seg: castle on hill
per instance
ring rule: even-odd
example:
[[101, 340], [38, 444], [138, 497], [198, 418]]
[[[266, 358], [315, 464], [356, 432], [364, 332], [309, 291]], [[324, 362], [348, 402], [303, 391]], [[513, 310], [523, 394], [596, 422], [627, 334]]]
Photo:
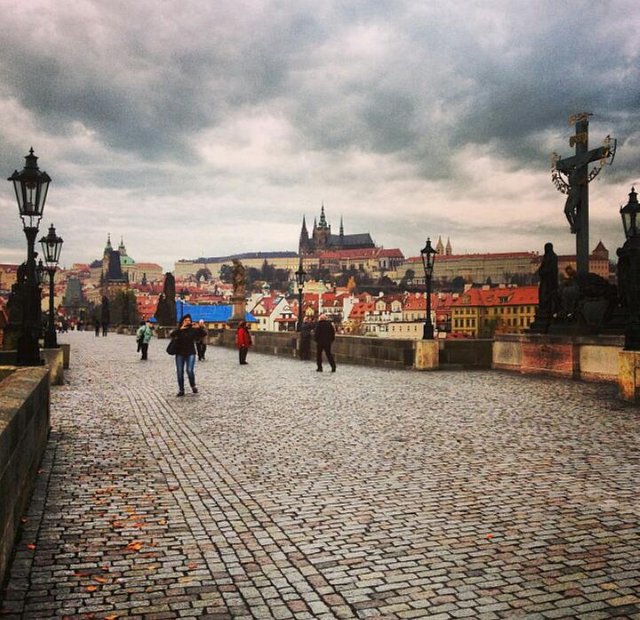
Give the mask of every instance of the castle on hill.
[[375, 248], [376, 246], [369, 233], [345, 234], [342, 216], [340, 220], [339, 234], [333, 234], [331, 231], [331, 225], [327, 221], [324, 208], [322, 204], [319, 221], [314, 218], [314, 222], [312, 231], [310, 236], [307, 228], [305, 216], [303, 216], [302, 226], [299, 241], [299, 255], [308, 255], [327, 250], [345, 250]]

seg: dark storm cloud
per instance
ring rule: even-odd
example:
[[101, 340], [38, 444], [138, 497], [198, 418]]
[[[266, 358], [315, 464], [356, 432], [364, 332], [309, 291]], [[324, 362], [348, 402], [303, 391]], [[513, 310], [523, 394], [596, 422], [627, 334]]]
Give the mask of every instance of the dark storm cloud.
[[277, 101], [312, 147], [338, 151], [355, 148], [380, 153], [395, 152], [419, 163], [424, 175], [436, 178], [449, 171], [449, 154], [468, 143], [495, 144], [502, 154], [525, 163], [548, 154], [539, 134], [545, 131], [566, 131], [566, 118], [575, 111], [590, 110], [601, 127], [615, 127], [624, 139], [637, 126], [639, 81], [637, 50], [625, 48], [625, 39], [635, 35], [625, 14], [632, 6], [624, 1], [604, 4], [570, 2], [559, 8], [556, 3], [494, 3], [494, 7], [438, 7], [405, 2], [326, 3], [322, 7], [302, 2], [290, 8], [284, 3], [220, 3], [200, 9], [188, 2], [170, 16], [162, 11], [177, 6], [166, 1], [156, 8], [138, 2], [122, 17], [123, 4], [81, 4], [86, 14], [50, 9], [54, 35], [48, 46], [19, 19], [9, 33], [3, 65], [8, 87], [39, 117], [63, 134], [74, 121], [98, 132], [106, 144], [116, 149], [140, 151], [150, 158], [190, 157], [190, 137], [203, 127], [217, 124], [234, 109]]
[[145, 153], [149, 157], [182, 157], [189, 154], [189, 137], [202, 128], [217, 123], [231, 108], [272, 97], [277, 91], [283, 69], [276, 38], [247, 36], [246, 30], [258, 26], [259, 16], [242, 23], [242, 15], [228, 15], [232, 5], [220, 4], [219, 14], [211, 7], [200, 12], [195, 10], [195, 3], [185, 3], [179, 11], [171, 2], [126, 4], [116, 3], [101, 4], [79, 3], [85, 15], [60, 8], [38, 18], [43, 21], [50, 20], [51, 38], [45, 42], [38, 28], [31, 30], [32, 22], [21, 21], [20, 15], [13, 15], [14, 25], [8, 32], [2, 62], [5, 92], [16, 97], [37, 116], [39, 122], [62, 135], [70, 131], [70, 125], [79, 122], [99, 134], [104, 143], [116, 149]]

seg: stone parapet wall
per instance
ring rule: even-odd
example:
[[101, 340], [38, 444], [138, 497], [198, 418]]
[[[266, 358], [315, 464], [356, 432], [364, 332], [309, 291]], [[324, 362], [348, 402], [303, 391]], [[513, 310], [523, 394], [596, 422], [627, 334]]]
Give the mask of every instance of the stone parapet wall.
[[50, 426], [49, 385], [49, 373], [47, 367], [0, 367], [0, 558], [0, 584], [2, 584], [10, 561], [13, 547], [20, 523], [20, 519], [27, 507], [39, 465], [45, 450]]
[[440, 348], [439, 361], [441, 368], [454, 367], [459, 367], [465, 369], [490, 369], [492, 366], [492, 353], [493, 339], [446, 339], [439, 342]]
[[[410, 340], [377, 339], [365, 337], [337, 335], [332, 350], [335, 354], [337, 363], [348, 363], [402, 369], [414, 366], [414, 342]], [[253, 343], [252, 350], [259, 353], [264, 353], [290, 357], [298, 357], [298, 332], [252, 332]], [[230, 330], [226, 330], [220, 339], [220, 344], [229, 347], [235, 347], [235, 333]], [[315, 344], [312, 340], [311, 349], [311, 359], [315, 359]]]
[[616, 383], [618, 379], [618, 358], [624, 344], [624, 338], [620, 336], [599, 336], [595, 337], [550, 335], [540, 334], [514, 335], [506, 334], [496, 336], [493, 345], [493, 368], [520, 372], [526, 374], [536, 374], [588, 381], [595, 381]]
[[[437, 341], [439, 363], [431, 352], [425, 359], [425, 353], [419, 345], [422, 341], [404, 339], [376, 338], [356, 336], [337, 335], [333, 349], [338, 364], [345, 363], [400, 369], [414, 368], [419, 370], [434, 369], [441, 365], [449, 365], [461, 368], [491, 368], [492, 340], [465, 340]], [[298, 357], [298, 334], [294, 332], [266, 332], [251, 332], [254, 343], [252, 350], [256, 352], [291, 357]], [[235, 347], [235, 333], [231, 330], [225, 330], [219, 338], [211, 343], [229, 347]], [[315, 344], [312, 340], [311, 351], [311, 359], [315, 359]]]

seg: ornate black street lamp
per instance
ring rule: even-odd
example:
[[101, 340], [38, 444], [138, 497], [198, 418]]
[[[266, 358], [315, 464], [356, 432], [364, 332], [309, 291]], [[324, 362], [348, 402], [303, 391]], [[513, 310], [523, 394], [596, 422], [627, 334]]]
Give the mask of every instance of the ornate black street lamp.
[[54, 278], [59, 260], [63, 239], [57, 236], [53, 223], [49, 229], [48, 235], [41, 238], [40, 241], [46, 265], [45, 268], [48, 274], [49, 286], [49, 315], [47, 328], [45, 332], [44, 342], [45, 348], [57, 348], [58, 346], [56, 335], [54, 311]]
[[620, 296], [623, 305], [627, 311], [628, 317], [625, 329], [625, 350], [640, 350], [640, 239], [639, 220], [640, 206], [635, 188], [631, 189], [628, 204], [620, 209], [621, 216], [626, 240], [623, 246], [617, 250], [618, 259], [617, 273]]
[[31, 147], [29, 154], [25, 158], [25, 166], [21, 172], [16, 171], [7, 179], [13, 182], [20, 216], [23, 222], [23, 229], [27, 240], [28, 248], [24, 288], [21, 330], [17, 345], [17, 366], [34, 366], [42, 364], [38, 341], [41, 328], [40, 321], [41, 309], [40, 292], [37, 280], [34, 246], [40, 220], [42, 216], [51, 179], [46, 172], [38, 170], [37, 159]]
[[307, 275], [303, 268], [302, 258], [300, 258], [299, 266], [297, 272], [296, 270], [295, 275], [298, 291], [298, 314], [297, 331], [300, 332], [301, 330], [303, 319], [303, 291], [306, 275]]
[[431, 318], [431, 283], [435, 258], [437, 252], [431, 245], [430, 238], [427, 238], [426, 245], [421, 251], [421, 256], [425, 273], [426, 291], [426, 316], [423, 335], [423, 339], [434, 340], [434, 327]]
[[47, 278], [47, 270], [41, 259], [39, 259], [37, 264], [36, 271], [36, 275], [38, 286], [41, 288], [44, 284]]

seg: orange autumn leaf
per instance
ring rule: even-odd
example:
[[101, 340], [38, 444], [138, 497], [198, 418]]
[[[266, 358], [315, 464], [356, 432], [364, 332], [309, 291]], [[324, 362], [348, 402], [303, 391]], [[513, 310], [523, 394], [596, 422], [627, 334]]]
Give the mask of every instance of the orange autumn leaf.
[[94, 576], [96, 577], [93, 577], [93, 581], [104, 584], [108, 583], [109, 581], [108, 579], [103, 577], [98, 576]]
[[133, 541], [127, 545], [127, 550], [134, 551], [138, 551], [142, 548], [143, 544], [141, 541]]
[[187, 564], [187, 567], [190, 569], [194, 569], [198, 567], [198, 564], [195, 562], [191, 562]]
[[90, 586], [86, 586], [86, 591], [91, 592], [93, 592], [97, 590], [97, 586], [91, 585]]
[[97, 495], [108, 494], [112, 492], [113, 490], [113, 486], [109, 486], [101, 489], [97, 489], [94, 493]]
[[74, 572], [74, 576], [75, 576], [79, 578], [83, 578], [88, 576], [88, 573], [76, 571]]
[[111, 615], [105, 616], [104, 620], [115, 620], [119, 617], [115, 614]]

